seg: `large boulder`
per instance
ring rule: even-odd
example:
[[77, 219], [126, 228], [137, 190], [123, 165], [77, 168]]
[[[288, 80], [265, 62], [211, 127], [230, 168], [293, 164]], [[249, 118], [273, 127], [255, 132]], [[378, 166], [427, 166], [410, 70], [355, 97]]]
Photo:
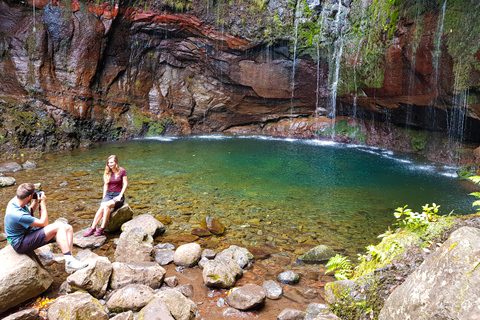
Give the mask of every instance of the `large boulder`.
[[227, 257], [216, 257], [214, 260], [210, 260], [205, 262], [203, 266], [203, 278], [205, 285], [210, 287], [225, 288], [229, 288], [233, 287], [236, 281], [243, 273], [243, 271], [236, 261], [231, 258]]
[[112, 211], [108, 220], [105, 227], [105, 231], [108, 232], [115, 232], [121, 229], [122, 225], [128, 221], [132, 219], [134, 213], [130, 206], [126, 203], [124, 203], [124, 205], [118, 209], [114, 211]]
[[0, 172], [16, 172], [22, 170], [22, 166], [15, 162], [9, 162], [5, 163], [1, 163], [0, 166]]
[[105, 235], [97, 236], [93, 236], [85, 237], [83, 236], [88, 229], [87, 227], [87, 229], [83, 229], [78, 231], [74, 233], [73, 238], [73, 244], [81, 248], [96, 248], [100, 247], [106, 242], [107, 238]]
[[47, 290], [53, 282], [53, 278], [50, 273], [43, 268], [36, 257], [16, 253], [10, 245], [8, 245], [0, 251], [0, 313], [40, 294]]
[[153, 245], [153, 238], [148, 234], [140, 227], [137, 227], [123, 232], [120, 236], [114, 256], [116, 262], [129, 262], [133, 263], [149, 261], [153, 261], [154, 252]]
[[165, 232], [165, 228], [162, 222], [159, 221], [152, 216], [148, 214], [143, 214], [137, 216], [130, 221], [126, 222], [121, 226], [121, 230], [124, 232], [132, 229], [138, 227], [142, 228], [144, 232], [153, 237], [154, 238], [164, 233]]
[[[75, 291], [80, 290], [89, 292], [93, 296], [97, 298], [101, 298], [105, 295], [106, 291], [112, 271], [112, 263], [105, 257], [101, 257], [92, 252], [82, 254], [85, 256], [80, 260], [83, 262], [88, 263], [88, 266], [74, 273], [67, 278], [67, 282], [70, 287], [68, 291]], [[77, 258], [82, 255], [81, 253], [77, 254]]]
[[163, 299], [159, 298], [154, 298], [143, 308], [138, 313], [135, 320], [175, 320], [171, 315], [170, 311], [169, 311], [167, 306]]
[[176, 320], [192, 320], [196, 318], [197, 308], [195, 303], [191, 300], [187, 298], [180, 292], [176, 290], [172, 289], [166, 289], [157, 293], [156, 296], [164, 301], [168, 309], [172, 315]]
[[108, 300], [106, 305], [109, 310], [116, 313], [130, 310], [134, 311], [138, 311], [146, 305], [153, 297], [155, 293], [153, 289], [147, 286], [139, 284], [131, 284], [114, 291], [110, 296]]
[[76, 292], [75, 293], [62, 296], [56, 299], [48, 309], [48, 319], [51, 320], [86, 319], [105, 320], [109, 319], [105, 309], [99, 301], [87, 293]]
[[265, 302], [266, 296], [264, 291], [262, 287], [258, 285], [254, 284], [247, 284], [242, 287], [235, 289], [227, 296], [226, 300], [227, 304], [234, 308], [241, 310], [247, 310], [261, 305]]
[[320, 245], [313, 248], [304, 254], [297, 258], [299, 260], [305, 263], [322, 263], [327, 261], [332, 257], [336, 255], [335, 251], [331, 248], [325, 245]]
[[188, 267], [192, 267], [197, 264], [201, 257], [202, 250], [199, 244], [195, 243], [188, 243], [178, 247], [174, 254], [174, 261], [175, 265], [179, 266]]
[[229, 248], [224, 250], [217, 255], [217, 257], [223, 257], [225, 256], [230, 258], [234, 260], [238, 263], [241, 268], [244, 268], [248, 263], [250, 259], [251, 261], [254, 257], [246, 248], [242, 248], [235, 245], [231, 245]]
[[407, 278], [405, 282], [394, 290], [385, 303], [379, 315], [379, 320], [412, 319], [457, 319], [468, 320], [479, 319], [479, 312], [478, 308], [480, 296], [480, 270], [478, 266], [480, 262], [480, 230], [472, 227], [464, 227], [453, 232], [448, 240], [439, 248], [427, 257], [424, 262]]
[[111, 265], [113, 266], [113, 271], [110, 282], [110, 287], [114, 290], [121, 288], [129, 284], [141, 284], [146, 285], [154, 289], [160, 288], [163, 282], [166, 273], [165, 269], [155, 262], [126, 263], [119, 262], [115, 262]]

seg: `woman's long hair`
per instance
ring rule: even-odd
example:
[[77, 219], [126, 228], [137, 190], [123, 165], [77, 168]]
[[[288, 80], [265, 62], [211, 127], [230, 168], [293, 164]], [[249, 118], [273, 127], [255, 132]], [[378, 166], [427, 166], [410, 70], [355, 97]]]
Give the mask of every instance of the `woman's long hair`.
[[119, 168], [118, 161], [118, 159], [116, 155], [112, 155], [107, 158], [105, 170], [104, 175], [104, 182], [107, 183], [109, 182], [111, 177], [113, 173], [113, 171], [108, 165], [108, 161], [111, 159], [113, 159], [115, 163], [115, 172], [117, 172]]

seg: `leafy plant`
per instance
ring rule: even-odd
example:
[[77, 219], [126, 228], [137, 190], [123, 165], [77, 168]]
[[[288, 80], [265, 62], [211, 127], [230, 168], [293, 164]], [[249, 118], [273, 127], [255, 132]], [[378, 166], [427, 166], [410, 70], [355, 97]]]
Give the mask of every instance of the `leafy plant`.
[[[480, 185], [480, 175], [474, 175], [476, 176], [472, 176], [468, 177], [469, 180], [478, 185]], [[469, 195], [472, 195], [478, 198], [480, 198], [480, 192], [471, 192], [473, 193], [469, 193]], [[480, 206], [480, 200], [477, 200], [472, 203], [472, 207], [479, 206]], [[480, 208], [477, 208], [477, 213], [480, 213]]]
[[341, 120], [331, 126], [326, 128], [322, 131], [317, 129], [317, 134], [328, 136], [333, 135], [347, 136], [352, 139], [358, 140], [362, 143], [365, 143], [367, 135], [361, 132], [361, 126], [349, 126], [346, 120]]
[[414, 229], [421, 228], [427, 225], [431, 222], [437, 221], [437, 214], [440, 206], [433, 203], [431, 208], [428, 203], [422, 207], [422, 213], [414, 212], [406, 205], [403, 207], [399, 207], [395, 210], [394, 215], [398, 222], [397, 225], [403, 226], [406, 228], [414, 230]]
[[352, 275], [353, 269], [350, 260], [346, 257], [338, 254], [331, 258], [330, 258], [326, 265], [327, 269], [326, 273], [332, 272], [335, 271], [335, 272], [334, 276], [339, 280], [348, 280], [348, 278]]

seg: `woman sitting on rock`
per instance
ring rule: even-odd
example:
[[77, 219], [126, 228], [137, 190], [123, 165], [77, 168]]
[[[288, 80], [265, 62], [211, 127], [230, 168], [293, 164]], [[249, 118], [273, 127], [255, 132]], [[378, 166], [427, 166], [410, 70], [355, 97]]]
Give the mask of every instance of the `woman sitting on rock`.
[[[104, 179], [103, 198], [100, 207], [96, 213], [91, 227], [84, 235], [85, 238], [93, 234], [96, 236], [102, 235], [107, 222], [110, 215], [111, 209], [116, 210], [124, 205], [124, 194], [128, 184], [126, 170], [118, 165], [118, 158], [114, 155], [110, 155], [107, 160], [104, 175]], [[103, 216], [101, 227], [97, 230], [95, 230], [97, 225]]]

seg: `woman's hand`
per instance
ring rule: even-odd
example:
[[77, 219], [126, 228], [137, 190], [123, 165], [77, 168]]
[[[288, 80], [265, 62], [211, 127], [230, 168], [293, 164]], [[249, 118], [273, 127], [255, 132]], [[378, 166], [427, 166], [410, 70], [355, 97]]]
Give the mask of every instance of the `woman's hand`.
[[112, 199], [116, 202], [122, 201], [121, 200], [122, 197], [119, 195], [115, 197]]

